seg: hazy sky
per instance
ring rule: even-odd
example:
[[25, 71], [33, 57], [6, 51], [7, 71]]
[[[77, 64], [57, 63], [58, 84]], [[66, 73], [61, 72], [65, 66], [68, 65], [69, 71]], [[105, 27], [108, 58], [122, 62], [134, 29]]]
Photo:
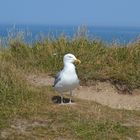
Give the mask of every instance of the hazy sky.
[[140, 26], [140, 0], [0, 0], [0, 23], [9, 23], [16, 24], [20, 23], [33, 24], [61, 24], [63, 25], [72, 24], [81, 25], [79, 24], [90, 25], [103, 25], [107, 26], [111, 25], [124, 26]]

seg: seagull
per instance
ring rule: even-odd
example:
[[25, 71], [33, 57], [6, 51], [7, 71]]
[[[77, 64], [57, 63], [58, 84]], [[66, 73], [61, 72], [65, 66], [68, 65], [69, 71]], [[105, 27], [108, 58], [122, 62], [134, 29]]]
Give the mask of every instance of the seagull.
[[67, 53], [69, 54], [64, 55], [63, 60], [64, 65], [63, 69], [59, 72], [58, 73], [55, 78], [54, 84], [53, 86], [55, 90], [56, 91], [61, 94], [61, 104], [64, 104], [63, 99], [63, 93], [65, 92], [69, 92], [71, 97], [70, 98], [69, 104], [70, 103], [71, 105], [72, 101], [71, 99], [72, 95], [72, 90], [76, 88], [78, 85], [79, 87], [79, 80], [77, 75], [76, 72], [74, 63], [76, 63], [80, 64], [81, 62], [80, 60], [76, 58], [73, 54]]

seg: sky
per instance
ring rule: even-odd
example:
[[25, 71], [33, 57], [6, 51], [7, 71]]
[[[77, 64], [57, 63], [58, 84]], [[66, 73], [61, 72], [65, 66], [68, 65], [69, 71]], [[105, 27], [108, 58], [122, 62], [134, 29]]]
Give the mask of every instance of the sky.
[[0, 0], [0, 24], [5, 24], [3, 23], [10, 24], [47, 24], [52, 25], [50, 24], [57, 25], [97, 25], [106, 26], [140, 26], [140, 0]]

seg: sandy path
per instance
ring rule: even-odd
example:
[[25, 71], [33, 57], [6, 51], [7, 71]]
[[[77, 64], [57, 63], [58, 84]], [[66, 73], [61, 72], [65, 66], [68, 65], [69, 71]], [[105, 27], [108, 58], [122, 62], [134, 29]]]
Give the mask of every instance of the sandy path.
[[[140, 110], [140, 90], [135, 90], [132, 95], [124, 94], [118, 94], [117, 90], [115, 88], [111, 83], [107, 82], [95, 82], [97, 83], [93, 86], [87, 87], [89, 86], [81, 86], [77, 89], [72, 92], [74, 92], [74, 96], [77, 98], [83, 99], [90, 100], [94, 101], [103, 105], [106, 105], [112, 108], [121, 109], [136, 110]], [[36, 86], [43, 86], [52, 85], [54, 80], [55, 79], [51, 77], [44, 74], [41, 74], [37, 75], [29, 75], [27, 76], [27, 80], [32, 84]]]
[[76, 90], [77, 97], [83, 99], [92, 100], [103, 105], [106, 105], [112, 108], [122, 109], [135, 110], [140, 110], [140, 94], [129, 95], [123, 94], [118, 94], [115, 88], [110, 83], [102, 82], [98, 82], [95, 86], [87, 87], [81, 87], [80, 90]]

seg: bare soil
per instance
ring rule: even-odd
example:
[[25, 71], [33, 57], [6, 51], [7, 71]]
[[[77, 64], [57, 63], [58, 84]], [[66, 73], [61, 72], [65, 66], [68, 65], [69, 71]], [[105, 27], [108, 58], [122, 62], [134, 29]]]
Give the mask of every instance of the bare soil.
[[[137, 89], [132, 92], [132, 94], [120, 94], [114, 85], [109, 82], [110, 81], [104, 82], [97, 81], [94, 85], [90, 86], [81, 86], [73, 91], [75, 99], [76, 98], [88, 100], [91, 100], [103, 105], [113, 108], [118, 109], [136, 110], [140, 110], [140, 89]], [[39, 74], [37, 75], [29, 74], [26, 78], [29, 83], [35, 86], [48, 86], [53, 85], [54, 79], [54, 78], [45, 74]]]

